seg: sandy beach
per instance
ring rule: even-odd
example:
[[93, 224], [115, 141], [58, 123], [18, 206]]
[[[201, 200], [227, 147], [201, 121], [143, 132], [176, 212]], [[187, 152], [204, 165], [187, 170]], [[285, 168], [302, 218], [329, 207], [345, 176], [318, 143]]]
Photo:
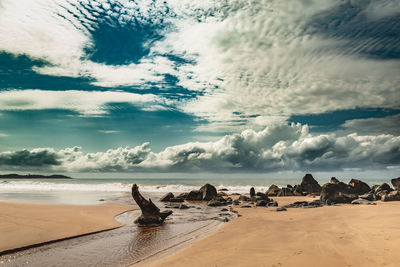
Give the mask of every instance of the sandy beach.
[[[216, 232], [169, 256], [150, 262], [146, 262], [139, 266], [270, 266], [399, 266], [400, 258], [398, 251], [400, 244], [400, 231], [398, 225], [400, 218], [400, 202], [382, 202], [378, 201], [376, 205], [341, 205], [307, 209], [303, 208], [294, 208], [284, 212], [273, 212], [274, 208], [235, 208], [241, 216], [227, 223]], [[315, 199], [305, 197], [277, 197], [278, 204], [283, 205], [302, 200], [310, 201]]]
[[113, 219], [115, 216], [130, 210], [136, 209], [136, 206], [108, 203], [97, 205], [84, 206], [39, 204], [7, 202], [0, 202], [0, 253], [47, 242], [73, 237], [120, 227], [122, 224]]

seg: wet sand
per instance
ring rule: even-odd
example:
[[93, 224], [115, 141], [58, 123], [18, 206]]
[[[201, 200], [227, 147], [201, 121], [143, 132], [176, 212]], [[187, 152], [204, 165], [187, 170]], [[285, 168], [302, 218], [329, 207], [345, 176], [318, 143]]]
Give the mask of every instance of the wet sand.
[[[27, 249], [6, 255], [0, 256], [0, 266], [23, 266], [27, 264], [31, 266], [124, 266], [134, 263], [143, 263], [169, 255], [174, 252], [217, 230], [222, 225], [220, 213], [220, 208], [207, 207], [206, 203], [188, 203], [192, 208], [184, 210], [173, 209], [174, 213], [168, 217], [166, 223], [159, 227], [139, 227], [133, 222], [140, 214], [140, 210], [128, 211], [114, 218], [124, 226], [111, 230], [102, 232], [65, 240]], [[123, 204], [133, 204], [132, 198], [128, 192], [125, 196], [107, 200]], [[163, 209], [164, 203], [158, 202], [160, 194], [144, 193], [145, 197], [151, 197], [157, 206]], [[58, 219], [62, 220], [64, 215], [60, 215]]]
[[[400, 258], [398, 251], [400, 244], [400, 202], [382, 202], [378, 201], [376, 205], [342, 205], [308, 209], [304, 208], [290, 209], [284, 212], [274, 212], [272, 207], [267, 208], [261, 207], [247, 209], [243, 208], [235, 208], [241, 216], [236, 219], [225, 224], [217, 231], [166, 257], [134, 266], [279, 266], [394, 266], [399, 266]], [[282, 205], [301, 200], [311, 201], [313, 198], [301, 197], [280, 197], [275, 199]]]
[[40, 204], [5, 202], [0, 202], [0, 254], [26, 247], [58, 240], [116, 228], [124, 225], [113, 218], [117, 215], [130, 210], [137, 209], [135, 206], [111, 203], [107, 203], [99, 205], [84, 206]]

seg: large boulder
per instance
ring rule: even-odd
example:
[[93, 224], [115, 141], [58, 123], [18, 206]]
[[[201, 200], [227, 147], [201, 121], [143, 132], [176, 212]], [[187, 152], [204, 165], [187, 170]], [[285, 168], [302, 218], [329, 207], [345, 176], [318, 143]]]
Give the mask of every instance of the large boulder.
[[395, 190], [391, 192], [382, 196], [381, 200], [384, 201], [400, 201], [400, 190]]
[[385, 195], [389, 193], [394, 190], [386, 183], [383, 184], [378, 186], [374, 186], [373, 189], [377, 200], [381, 199], [383, 195]]
[[186, 198], [186, 200], [198, 201], [202, 200], [202, 192], [199, 190], [194, 190], [190, 191]]
[[267, 190], [265, 194], [268, 196], [277, 196], [278, 194], [281, 190], [279, 187], [273, 184], [273, 185], [270, 186], [268, 190]]
[[293, 188], [293, 195], [298, 196], [303, 196], [303, 192], [302, 191], [301, 185], [295, 185]]
[[354, 189], [350, 186], [343, 183], [344, 182], [340, 182], [337, 184], [328, 183], [324, 185], [323, 186], [321, 190], [320, 199], [322, 203], [330, 204], [335, 203], [351, 203], [353, 200], [358, 199], [358, 195], [354, 193]]
[[209, 184], [206, 184], [200, 188], [200, 192], [202, 193], [202, 200], [209, 201], [218, 196], [218, 195], [217, 191], [215, 187]]
[[351, 179], [351, 181], [349, 183], [350, 186], [353, 187], [355, 195], [356, 194], [361, 195], [366, 193], [370, 191], [371, 189], [369, 185], [364, 182], [361, 181], [357, 179]]
[[321, 191], [321, 187], [317, 181], [315, 180], [311, 174], [306, 174], [302, 179], [302, 181], [300, 185], [303, 193], [309, 194], [313, 194], [314, 193], [319, 194]]
[[167, 202], [172, 198], [174, 198], [174, 194], [171, 192], [170, 192], [166, 194], [162, 197], [161, 197], [160, 201], [163, 202]]
[[393, 186], [396, 190], [400, 190], [400, 177], [396, 178], [395, 178], [391, 180], [391, 182]]

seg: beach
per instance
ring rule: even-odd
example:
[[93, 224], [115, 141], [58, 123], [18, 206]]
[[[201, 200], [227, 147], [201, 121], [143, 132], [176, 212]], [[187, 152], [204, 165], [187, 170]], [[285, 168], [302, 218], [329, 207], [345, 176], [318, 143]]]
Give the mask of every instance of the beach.
[[[400, 232], [398, 225], [400, 218], [400, 202], [382, 202], [378, 201], [376, 205], [352, 205], [346, 204], [334, 206], [326, 206], [318, 208], [294, 208], [284, 212], [274, 212], [272, 207], [242, 208], [234, 208], [241, 216], [225, 224], [214, 233], [167, 257], [155, 261], [133, 266], [277, 266], [397, 266], [400, 261], [398, 250], [400, 246]], [[306, 197], [277, 197], [278, 204], [283, 205], [298, 201], [311, 201], [315, 199]]]
[[28, 203], [0, 202], [0, 236], [2, 237], [0, 241], [0, 253], [16, 250], [23, 248], [54, 241], [88, 234], [113, 229], [122, 226], [123, 224], [113, 219], [116, 215], [138, 208], [134, 206], [112, 203], [107, 203], [99, 205], [82, 206], [74, 205], [59, 205]]
[[[33, 188], [23, 189], [20, 182], [4, 184], [3, 194], [15, 197], [15, 202], [7, 201], [0, 201], [0, 217], [1, 252], [7, 251], [0, 258], [0, 265], [9, 266], [20, 266], [27, 263], [31, 266], [154, 266], [357, 266], [395, 266], [400, 260], [397, 250], [400, 245], [400, 232], [397, 227], [400, 219], [400, 201], [387, 202], [375, 201], [373, 205], [336, 204], [313, 208], [287, 208], [287, 211], [277, 212], [274, 206], [265, 207], [257, 206], [249, 200], [242, 200], [240, 205], [212, 207], [208, 206], [208, 201], [185, 201], [188, 209], [172, 208], [173, 214], [159, 227], [140, 227], [133, 221], [141, 214], [127, 189], [132, 186], [128, 184], [102, 186], [100, 191], [98, 184], [85, 184], [77, 186], [63, 183], [64, 191], [60, 192], [59, 184], [44, 184], [49, 188], [58, 190], [40, 190]], [[143, 185], [143, 196], [151, 199], [163, 211], [173, 204], [166, 202], [161, 202], [160, 199], [170, 187]], [[272, 196], [273, 200], [278, 202], [280, 207], [299, 201], [311, 202], [319, 200], [319, 196]], [[70, 190], [74, 190], [77, 198], [93, 205], [69, 205], [61, 203], [55, 204], [46, 203], [49, 194], [55, 199], [65, 202]], [[248, 197], [248, 185], [241, 190], [242, 196], [230, 189], [224, 192], [234, 199]], [[26, 196], [27, 200], [37, 199], [45, 203], [20, 202]], [[199, 187], [186, 185], [185, 189], [195, 190]], [[112, 186], [119, 190], [101, 191]], [[99, 192], [107, 198], [99, 200]], [[176, 197], [183, 191], [173, 191]], [[94, 195], [87, 194], [92, 187]], [[266, 186], [256, 188], [263, 191]], [[16, 184], [19, 188], [10, 188]], [[23, 186], [32, 185], [24, 182]], [[181, 185], [172, 187], [178, 189]]]

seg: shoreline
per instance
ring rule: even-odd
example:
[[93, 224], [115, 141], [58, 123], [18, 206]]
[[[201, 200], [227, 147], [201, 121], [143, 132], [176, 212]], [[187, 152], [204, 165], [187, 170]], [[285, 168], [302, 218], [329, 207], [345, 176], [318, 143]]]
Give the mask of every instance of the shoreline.
[[54, 204], [45, 204], [18, 202], [0, 201], [0, 217], [3, 219], [0, 223], [0, 236], [2, 236], [0, 243], [0, 256], [8, 255], [12, 253], [61, 241], [106, 231], [118, 228], [125, 225], [115, 220], [115, 217], [128, 211], [137, 210], [136, 206], [112, 203], [105, 203], [97, 205], [76, 205]]
[[[254, 208], [233, 208], [240, 214], [237, 218], [225, 224], [216, 231], [169, 255], [143, 263], [135, 264], [129, 266], [266, 266], [330, 266], [395, 266], [400, 260], [397, 249], [400, 245], [400, 232], [396, 227], [400, 218], [400, 202], [379, 202], [375, 205], [357, 205], [345, 204], [308, 209], [302, 208], [292, 208], [285, 212], [273, 212], [271, 208], [260, 207]], [[316, 199], [309, 197], [296, 197], [275, 197], [281, 206], [297, 201], [311, 201]]]

